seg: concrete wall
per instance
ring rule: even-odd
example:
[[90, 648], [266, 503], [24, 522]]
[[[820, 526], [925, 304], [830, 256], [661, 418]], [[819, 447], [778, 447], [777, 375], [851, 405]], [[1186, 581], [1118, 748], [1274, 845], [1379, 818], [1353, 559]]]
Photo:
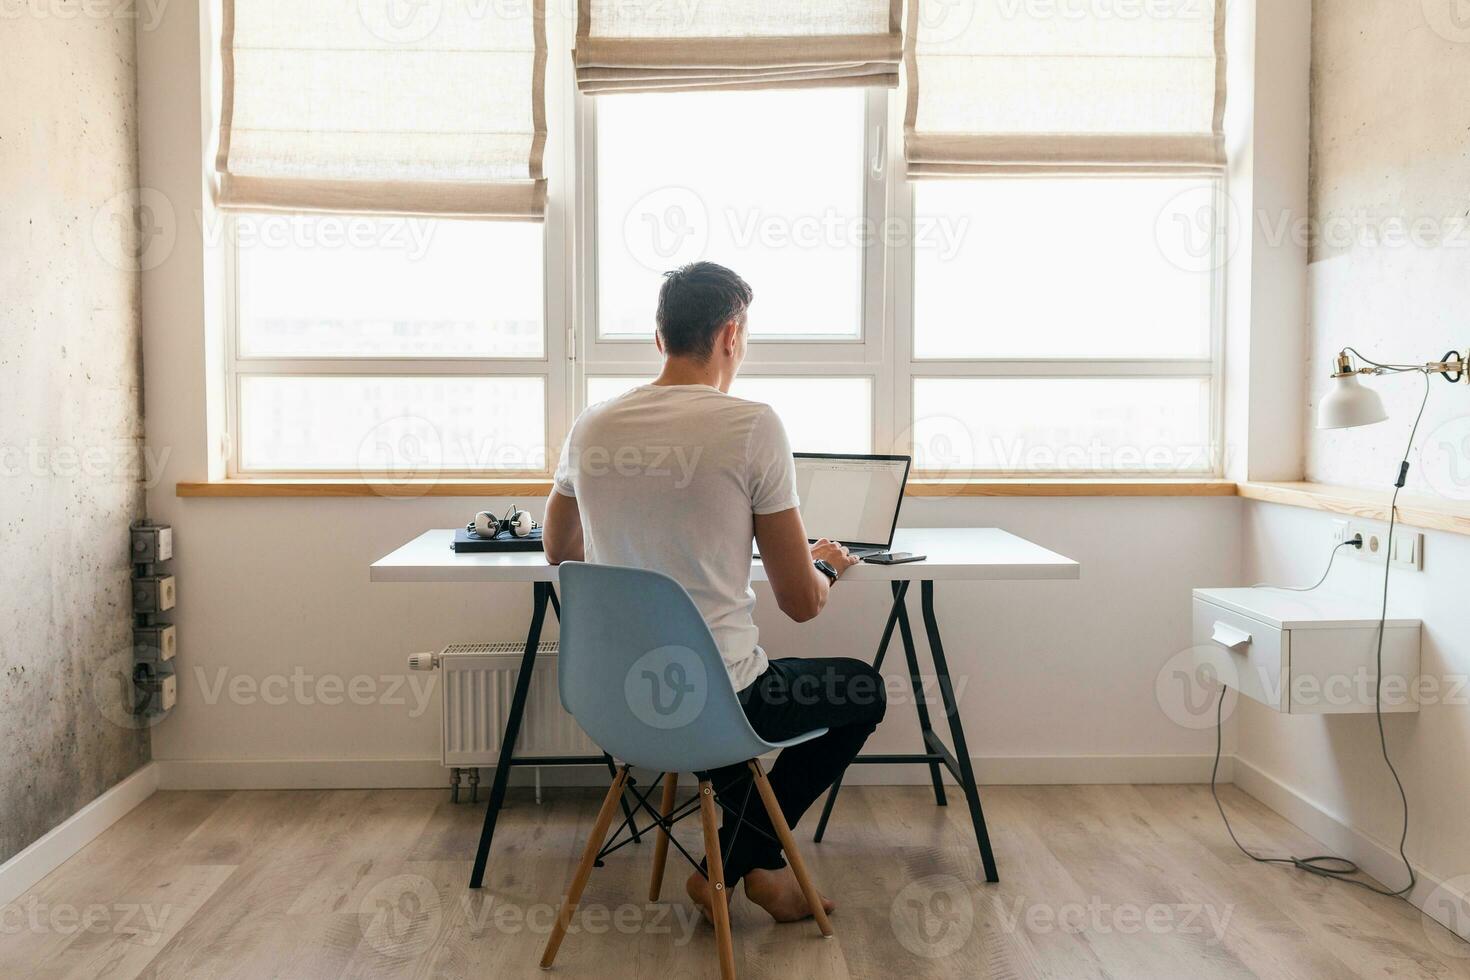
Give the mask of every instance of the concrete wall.
[[11, 5], [0, 25], [0, 286], [0, 747], [0, 862], [10, 857], [149, 760], [149, 734], [129, 722], [115, 670], [132, 660], [127, 523], [143, 514], [143, 489], [137, 461], [141, 427], [138, 236], [133, 207], [137, 183], [133, 3], [111, 5], [64, 3]]
[[[1311, 205], [1315, 240], [1311, 267], [1310, 399], [1303, 424], [1309, 427], [1337, 349], [1349, 344], [1380, 361], [1424, 361], [1470, 344], [1470, 104], [1456, 95], [1470, 89], [1470, 22], [1456, 21], [1454, 0], [1319, 0], [1314, 4]], [[1384, 726], [1412, 805], [1408, 855], [1429, 879], [1415, 895], [1429, 911], [1448, 909], [1461, 930], [1470, 925], [1470, 885], [1470, 836], [1464, 832], [1464, 801], [1470, 798], [1470, 769], [1463, 763], [1470, 744], [1470, 711], [1462, 681], [1470, 674], [1470, 643], [1464, 627], [1465, 583], [1470, 580], [1470, 541], [1461, 535], [1428, 534], [1425, 572], [1393, 572], [1394, 609], [1424, 620], [1423, 672], [1446, 694], [1414, 716], [1389, 717]], [[1238, 720], [1239, 780], [1398, 887], [1404, 875], [1395, 865], [1401, 818], [1396, 790], [1381, 758], [1373, 717], [1286, 717], [1243, 701]], [[1391, 421], [1364, 429], [1306, 433], [1308, 472], [1312, 480], [1388, 490], [1391, 486], [1425, 387], [1418, 377], [1370, 380], [1388, 404]], [[1308, 584], [1318, 576], [1329, 555], [1330, 516], [1264, 504], [1246, 505], [1247, 579]], [[1470, 389], [1435, 380], [1415, 455], [1410, 491], [1470, 499]], [[1325, 588], [1360, 597], [1369, 616], [1379, 608], [1382, 568], [1341, 560]]]

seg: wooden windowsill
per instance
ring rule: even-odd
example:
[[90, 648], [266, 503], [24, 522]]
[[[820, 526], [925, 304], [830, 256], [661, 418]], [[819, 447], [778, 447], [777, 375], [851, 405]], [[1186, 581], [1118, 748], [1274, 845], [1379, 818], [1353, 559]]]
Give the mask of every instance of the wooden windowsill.
[[[364, 479], [232, 479], [215, 481], [178, 483], [175, 490], [178, 497], [238, 498], [243, 497], [508, 497], [527, 498], [544, 497], [552, 489], [549, 479], [446, 479], [395, 482]], [[1168, 497], [1235, 496], [1237, 486], [1229, 481], [1210, 479], [1182, 480], [1024, 479], [1013, 480], [915, 479], [909, 482], [907, 495], [913, 497]]]
[[[1249, 499], [1300, 507], [1387, 523], [1392, 492], [1369, 490], [1303, 482], [1247, 482], [1239, 485], [1239, 495]], [[1415, 528], [1470, 535], [1470, 502], [1404, 493], [1398, 498], [1398, 522]]]
[[[990, 480], [944, 479], [914, 479], [908, 484], [908, 497], [1213, 497], [1234, 496], [1383, 522], [1387, 522], [1390, 493], [1301, 482], [1234, 482], [1214, 479], [1172, 480], [1044, 479]], [[550, 493], [550, 481], [543, 479], [451, 479], [393, 482], [358, 479], [316, 479], [241, 479], [178, 483], [175, 490], [178, 497], [232, 498], [257, 497], [376, 497], [399, 498], [430, 497], [483, 497], [534, 499]], [[1470, 535], [1470, 502], [1403, 493], [1399, 500], [1398, 519], [1405, 526]]]

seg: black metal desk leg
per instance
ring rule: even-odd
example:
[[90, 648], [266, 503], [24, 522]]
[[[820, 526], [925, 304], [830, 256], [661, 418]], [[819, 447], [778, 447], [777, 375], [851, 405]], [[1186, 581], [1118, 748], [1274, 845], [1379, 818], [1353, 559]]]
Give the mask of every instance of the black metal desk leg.
[[985, 872], [987, 882], [994, 883], [1000, 881], [980, 801], [971, 761], [933, 608], [933, 581], [926, 580], [921, 583], [921, 605], [928, 640], [936, 671], [944, 707], [948, 718], [961, 783], [967, 798]]
[[[917, 663], [906, 613], [906, 595], [909, 585], [907, 581], [890, 583], [894, 599], [873, 664], [874, 670], [881, 670], [896, 626], [902, 621], [905, 639], [905, 649], [911, 680], [915, 693], [921, 728], [921, 741], [925, 752], [929, 752], [926, 735], [932, 729], [926, 707], [922, 700], [921, 682], [918, 676]], [[814, 842], [818, 843], [822, 841], [842, 783], [840, 775], [829, 790], [814, 837]], [[946, 800], [938, 763], [931, 762], [930, 766], [937, 805], [946, 805]]]
[[499, 811], [503, 804], [512, 765], [512, 761], [525, 707], [551, 588], [549, 583], [535, 582], [533, 596], [533, 613], [518, 677], [504, 731], [490, 796], [469, 884], [471, 888], [481, 888]]
[[[932, 723], [928, 708], [910, 623], [907, 613], [906, 596], [910, 582], [893, 582], [895, 597], [895, 607], [902, 643], [904, 649], [921, 732], [921, 746], [925, 752], [930, 751], [929, 738], [933, 731]], [[937, 806], [947, 806], [947, 800], [943, 784], [939, 763], [930, 761], [929, 766]]]

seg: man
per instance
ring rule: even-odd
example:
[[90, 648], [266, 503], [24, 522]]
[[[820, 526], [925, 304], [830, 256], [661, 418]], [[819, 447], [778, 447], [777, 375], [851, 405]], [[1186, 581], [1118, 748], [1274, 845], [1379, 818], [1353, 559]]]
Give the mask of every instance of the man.
[[[783, 751], [768, 777], [791, 826], [838, 779], [885, 714], [882, 678], [865, 662], [844, 658], [770, 660], [757, 642], [750, 571], [753, 535], [780, 611], [798, 623], [819, 615], [842, 572], [857, 562], [841, 545], [824, 539], [810, 546], [798, 508], [793, 460], [785, 430], [771, 407], [727, 394], [745, 357], [751, 288], [730, 269], [702, 261], [668, 273], [658, 295], [656, 342], [665, 363], [656, 381], [588, 409], [575, 423], [564, 450], [547, 505], [543, 536], [548, 561], [580, 560], [658, 570], [684, 585], [709, 626], [753, 730], [771, 742], [826, 726], [826, 736]], [[806, 918], [812, 912], [781, 852], [763, 807], [756, 802], [744, 818], [771, 838], [748, 829], [736, 835], [737, 817], [727, 810], [720, 835], [728, 891], [743, 878], [747, 896], [781, 922]], [[748, 770], [739, 765], [710, 774], [718, 793], [729, 806], [739, 807]], [[712, 890], [697, 872], [688, 881], [689, 894], [708, 914]]]

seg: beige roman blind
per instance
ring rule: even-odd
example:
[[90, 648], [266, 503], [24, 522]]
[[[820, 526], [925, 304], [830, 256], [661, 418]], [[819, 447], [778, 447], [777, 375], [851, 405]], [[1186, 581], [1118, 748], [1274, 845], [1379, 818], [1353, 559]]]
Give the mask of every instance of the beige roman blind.
[[578, 0], [578, 28], [574, 55], [578, 86], [582, 92], [646, 91], [831, 86], [896, 86], [902, 54], [902, 0], [821, 0], [800, 3], [789, 0], [673, 0], [641, 3], [624, 0]]
[[419, 4], [377, 0], [224, 0], [222, 97], [218, 160], [220, 206], [224, 208], [538, 219], [544, 214], [546, 192], [542, 164], [546, 133], [544, 82], [546, 62], [545, 0], [487, 3], [480, 0], [442, 0]]
[[1216, 172], [1224, 169], [1223, 116], [1225, 101], [1224, 25], [1227, 0], [968, 0], [910, 0], [906, 45], [907, 110], [905, 139], [908, 173], [915, 178], [1041, 173], [1114, 174]]

